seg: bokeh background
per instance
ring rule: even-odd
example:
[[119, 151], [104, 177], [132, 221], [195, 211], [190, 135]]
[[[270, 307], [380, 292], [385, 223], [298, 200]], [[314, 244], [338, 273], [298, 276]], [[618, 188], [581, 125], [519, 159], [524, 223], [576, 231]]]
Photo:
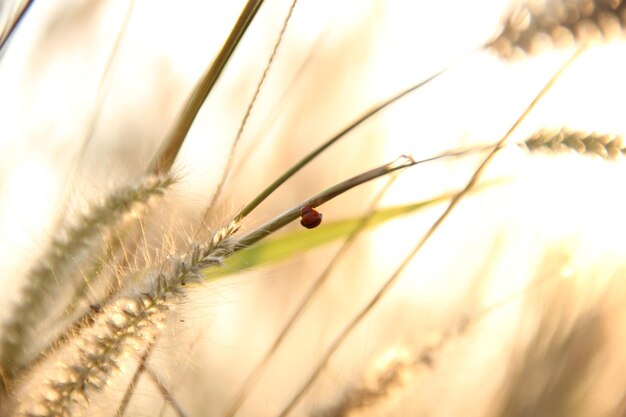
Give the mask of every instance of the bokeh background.
[[[293, 415], [558, 415], [625, 416], [624, 303], [624, 162], [577, 155], [531, 154], [515, 145], [540, 128], [562, 128], [624, 134], [625, 44], [617, 39], [594, 45], [571, 66], [510, 139], [484, 175], [497, 183], [467, 196], [413, 260], [396, 285], [339, 350]], [[275, 177], [378, 101], [450, 65], [445, 74], [366, 123], [304, 169], [254, 212], [242, 227], [250, 229], [341, 180], [406, 154], [420, 160], [448, 149], [495, 142], [507, 131], [549, 78], [575, 49], [545, 46], [541, 54], [504, 59], [492, 51], [476, 50], [499, 33], [503, 19], [516, 5], [505, 1], [319, 1], [298, 3], [280, 49], [238, 147], [226, 188], [210, 220], [218, 228]], [[195, 82], [219, 49], [244, 4], [240, 1], [35, 1], [0, 60], [0, 307], [14, 301], [23, 275], [47, 243], [58, 215], [67, 218], [110, 190], [140, 177], [177, 117]], [[223, 415], [238, 387], [339, 246], [332, 244], [273, 266], [237, 274], [189, 291], [149, 364], [189, 415]], [[275, 416], [303, 383], [332, 339], [396, 268], [445, 208], [443, 204], [364, 233], [337, 267], [321, 293], [277, 355], [238, 415]], [[291, 3], [278, 0], [266, 2], [197, 118], [174, 166], [182, 178], [152, 224], [151, 249], [163, 254], [192, 235], [227, 162], [230, 147]], [[421, 165], [401, 174], [380, 202], [384, 206], [413, 202], [464, 187], [483, 156], [475, 156]], [[323, 206], [324, 220], [363, 215], [384, 180], [351, 191]], [[127, 415], [176, 415], [147, 377], [142, 379]], [[377, 393], [356, 410], [341, 410], [341, 404], [360, 386]], [[110, 410], [109, 396], [90, 402], [88, 414]], [[19, 3], [6, 0], [0, 8], [5, 19]], [[381, 375], [396, 375], [389, 388], [381, 389]]]

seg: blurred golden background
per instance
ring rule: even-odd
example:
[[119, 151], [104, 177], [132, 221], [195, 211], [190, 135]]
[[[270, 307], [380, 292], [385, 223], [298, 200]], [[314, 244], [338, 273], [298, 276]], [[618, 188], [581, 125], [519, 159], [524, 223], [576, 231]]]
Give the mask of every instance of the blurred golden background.
[[[335, 354], [293, 415], [568, 416], [626, 416], [624, 341], [624, 237], [626, 233], [623, 156], [611, 163], [594, 156], [532, 154], [516, 145], [543, 127], [624, 134], [625, 42], [613, 39], [592, 45], [564, 73], [489, 165], [483, 179], [498, 182], [466, 197], [412, 261], [397, 284]], [[237, 149], [227, 183], [209, 224], [218, 227], [297, 160], [381, 100], [450, 65], [442, 76], [368, 121], [292, 178], [243, 223], [244, 230], [253, 228], [333, 184], [404, 154], [421, 160], [449, 149], [495, 143], [511, 126], [550, 77], [576, 48], [544, 46], [540, 54], [507, 59], [479, 48], [499, 33], [504, 18], [517, 4], [495, 0], [442, 2], [389, 0], [341, 1], [323, 0], [298, 4]], [[0, 58], [0, 263], [3, 289], [0, 306], [13, 302], [21, 278], [48, 239], [57, 216], [69, 217], [94, 199], [143, 174], [198, 79], [221, 46], [245, 2], [60, 0], [34, 3]], [[259, 268], [191, 289], [150, 359], [150, 366], [188, 415], [224, 416], [237, 389], [340, 245], [334, 243], [273, 266]], [[320, 295], [302, 317], [237, 415], [276, 416], [306, 379], [333, 338], [392, 273], [446, 207], [442, 204], [365, 232], [336, 267]], [[194, 123], [174, 166], [181, 179], [157, 217], [151, 219], [150, 251], [163, 255], [190, 237], [223, 172], [234, 137], [273, 47], [291, 2], [278, 0], [265, 3]], [[465, 187], [484, 154], [421, 165], [401, 174], [380, 202], [383, 207], [421, 200]], [[364, 214], [384, 179], [351, 191], [320, 208], [326, 221]], [[148, 377], [141, 379], [126, 415], [177, 415]], [[109, 415], [111, 395], [91, 399], [84, 415]], [[0, 10], [8, 14], [16, 5], [7, 0]], [[114, 396], [122, 397], [124, 389], [113, 387]]]

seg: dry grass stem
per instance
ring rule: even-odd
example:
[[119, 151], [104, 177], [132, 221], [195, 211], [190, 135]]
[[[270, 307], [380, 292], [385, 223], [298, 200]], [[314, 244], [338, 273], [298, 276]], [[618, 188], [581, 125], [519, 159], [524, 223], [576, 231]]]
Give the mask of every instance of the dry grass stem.
[[[314, 410], [311, 415], [315, 417], [346, 417], [375, 407], [387, 400], [397, 391], [408, 385], [415, 374], [422, 366], [431, 369], [434, 365], [436, 355], [454, 338], [464, 335], [475, 320], [471, 321], [469, 317], [464, 316], [451, 328], [440, 335], [436, 341], [414, 352], [400, 348], [391, 348], [375, 360], [371, 370], [365, 372], [359, 383], [345, 390], [339, 399], [332, 405]], [[479, 319], [483, 315], [477, 315], [474, 319]]]
[[4, 52], [6, 46], [8, 42], [15, 32], [18, 26], [26, 14], [31, 5], [34, 3], [34, 0], [25, 0], [20, 3], [18, 11], [14, 15], [10, 16], [1, 29], [0, 36], [0, 59]]
[[157, 387], [159, 390], [163, 398], [170, 406], [176, 413], [180, 417], [187, 417], [187, 414], [173, 395], [170, 390], [165, 387], [156, 374], [151, 368], [147, 367], [145, 369], [146, 373]]
[[244, 115], [232, 144], [225, 167], [219, 182], [212, 196], [209, 204], [202, 219], [206, 222], [213, 211], [217, 202], [221, 196], [223, 188], [227, 180], [233, 164], [237, 148], [249, 118], [272, 65], [276, 56], [298, 0], [292, 1], [287, 15], [284, 21], [272, 51], [260, 79], [257, 84], [254, 94], [247, 107]]
[[[172, 6], [148, 3], [70, 2], [66, 5], [0, 0], [0, 113], [3, 136], [25, 138], [23, 143], [1, 140], [0, 195], [8, 197], [0, 209], [0, 234], [6, 280], [4, 317], [0, 327], [0, 417], [50, 417], [211, 414], [232, 417], [247, 411], [255, 415], [339, 417], [388, 413], [451, 415], [516, 416], [625, 417], [626, 401], [620, 386], [626, 366], [621, 354], [626, 320], [619, 237], [626, 228], [610, 190], [620, 163], [589, 162], [602, 168], [570, 185], [544, 174], [586, 162], [580, 158], [534, 158], [533, 153], [576, 153], [619, 162], [626, 153], [622, 132], [566, 128], [582, 121], [603, 121], [615, 111], [620, 64], [608, 59], [590, 78], [588, 70], [616, 45], [596, 45], [625, 35], [626, 0], [521, 0], [503, 20], [488, 13], [460, 17], [451, 24], [422, 27], [422, 3], [377, 1], [331, 8], [289, 0], [259, 14], [263, 0], [247, 0], [219, 11], [232, 16], [222, 20], [213, 5]], [[137, 181], [104, 191], [93, 205], [77, 192], [85, 174], [100, 185], [127, 167]], [[504, 60], [568, 46], [569, 60], [558, 52], [515, 64]], [[244, 115], [232, 115], [247, 87], [241, 76], [255, 79]], [[561, 103], [586, 82], [591, 93], [614, 95]], [[175, 163], [190, 171], [189, 180], [173, 193]], [[254, 136], [263, 138], [263, 146], [242, 148], [258, 111]], [[227, 131], [236, 132], [220, 164], [216, 152]], [[194, 43], [218, 51], [210, 65], [202, 52], [183, 48]], [[484, 185], [507, 184], [506, 188], [470, 199]], [[210, 36], [229, 33], [222, 46], [203, 41], [208, 27]], [[418, 90], [421, 94], [405, 109], [391, 105]], [[357, 249], [352, 246], [367, 231], [384, 225]], [[385, 177], [373, 199], [365, 184]], [[245, 68], [250, 59], [261, 59], [257, 77]], [[449, 18], [446, 7], [434, 2], [426, 7]], [[569, 73], [562, 75], [589, 47], [594, 49]], [[202, 195], [203, 181], [216, 185], [211, 196]], [[157, 11], [170, 19], [155, 21], [144, 10]], [[312, 84], [290, 87], [301, 76]], [[407, 153], [435, 155], [419, 161]], [[178, 94], [191, 79], [190, 94]], [[243, 202], [224, 197], [246, 194]], [[199, 134], [187, 139], [192, 124]], [[40, 248], [37, 238], [50, 231]], [[320, 248], [301, 260], [298, 254]], [[388, 86], [395, 95], [379, 95]], [[560, 199], [549, 201], [557, 187]], [[480, 9], [463, 3], [469, 13]]]
[[89, 123], [87, 127], [85, 137], [82, 143], [78, 159], [78, 162], [82, 161], [85, 153], [94, 135], [105, 98], [106, 98], [110, 91], [108, 83], [110, 83], [113, 65], [117, 58], [123, 41], [126, 35], [135, 5], [135, 0], [128, 1], [128, 7], [120, 27], [112, 45], [108, 58], [105, 64], [98, 84], [96, 96], [94, 100]]
[[264, 0], [248, 0], [237, 21], [234, 25], [222, 48], [212, 63], [199, 80], [187, 101], [180, 115], [165, 140], [161, 148], [152, 162], [148, 170], [155, 174], [163, 174], [169, 172], [187, 135], [191, 126], [204, 102], [212, 90], [246, 31], [262, 4]]
[[399, 278], [412, 259], [439, 227], [461, 200], [476, 184], [489, 163], [514, 131], [549, 90], [565, 70], [584, 50], [580, 49], [566, 61], [544, 86], [507, 132], [495, 145], [493, 149], [478, 167], [463, 190], [453, 197], [447, 208], [428, 230], [407, 256], [363, 308], [354, 316], [333, 341], [321, 358], [314, 370], [302, 386], [278, 415], [284, 417], [290, 414], [301, 399], [307, 393], [323, 370], [331, 357], [357, 326], [390, 290]]
[[267, 366], [293, 327], [316, 296], [340, 260], [347, 252], [355, 240], [363, 231], [381, 199], [397, 177], [394, 176], [389, 179], [385, 185], [378, 193], [370, 205], [367, 212], [354, 230], [347, 238], [341, 246], [336, 252], [326, 267], [309, 288], [302, 298], [294, 312], [290, 316], [281, 330], [269, 348], [249, 374], [240, 387], [235, 395], [233, 402], [225, 417], [234, 417], [258, 381]]
[[115, 417], [122, 417], [125, 413], [128, 406], [137, 387], [139, 380], [146, 370], [146, 365], [155, 347], [157, 339], [155, 338], [145, 349], [145, 350], [139, 359], [137, 367], [132, 377], [128, 383], [123, 397], [119, 405], [115, 414]]
[[234, 217], [234, 221], [239, 221], [248, 215], [281, 185], [297, 173], [310, 162], [329, 148], [365, 122], [396, 102], [426, 85], [447, 71], [448, 68], [444, 68], [416, 84], [411, 86], [388, 98], [378, 103], [358, 117], [339, 132], [329, 139], [324, 142], [283, 173], [282, 175], [263, 190]]

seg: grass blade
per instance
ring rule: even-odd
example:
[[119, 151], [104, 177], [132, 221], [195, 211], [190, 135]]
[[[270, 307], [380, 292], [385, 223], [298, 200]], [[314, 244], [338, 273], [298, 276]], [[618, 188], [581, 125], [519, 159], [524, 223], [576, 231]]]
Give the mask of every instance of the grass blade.
[[10, 38], [14, 34], [17, 27], [23, 19], [30, 7], [34, 2], [34, 0], [25, 0], [21, 5], [16, 15], [11, 18], [7, 23], [6, 27], [2, 28], [0, 35], [0, 57], [1, 57], [8, 42]]
[[198, 112], [219, 78], [230, 58], [262, 4], [264, 0], [249, 0], [232, 29], [224, 45], [211, 65], [195, 87], [175, 125], [168, 135], [161, 149], [149, 168], [150, 173], [165, 173], [170, 169]]
[[412, 259], [416, 255], [463, 198], [471, 191], [482, 175], [486, 168], [511, 135], [556, 82], [565, 70], [581, 55], [585, 48], [580, 48], [558, 69], [512, 125], [483, 160], [474, 173], [463, 190], [453, 197], [445, 211], [439, 217], [417, 243], [411, 251], [369, 301], [351, 320], [335, 338], [306, 381], [277, 416], [282, 417], [288, 416], [308, 391], [321, 373], [332, 356], [354, 330], [395, 284]]
[[[264, 265], [273, 264], [301, 253], [349, 236], [358, 228], [365, 218], [360, 216], [352, 218], [323, 224], [311, 230], [301, 229], [279, 237], [273, 238], [242, 250], [227, 259], [222, 267], [209, 270], [205, 272], [206, 279], [212, 279]], [[367, 217], [365, 228], [373, 228], [397, 217], [410, 214], [433, 205], [444, 202], [457, 193], [447, 193], [427, 200], [377, 210]]]
[[239, 221], [249, 214], [280, 186], [315, 158], [336, 142], [360, 125], [390, 105], [404, 97], [410, 93], [420, 88], [436, 78], [448, 69], [441, 70], [422, 81], [379, 103], [371, 108], [334, 136], [323, 143], [295, 164], [260, 193], [235, 216], [234, 220]]
[[342, 245], [329, 262], [322, 273], [318, 276], [313, 284], [309, 288], [299, 302], [297, 307], [292, 313], [265, 353], [249, 373], [239, 388], [229, 409], [225, 417], [234, 417], [258, 382], [260, 376], [265, 372], [267, 365], [271, 362], [282, 343], [290, 332], [293, 327], [299, 320], [302, 314], [316, 297], [319, 292], [334, 270], [340, 260], [348, 251], [371, 219], [374, 212], [379, 202], [397, 178], [395, 175], [390, 177], [386, 184], [377, 194], [371, 203], [366, 213], [360, 220], [353, 230], [347, 235]]
[[493, 148], [492, 146], [481, 146], [452, 151], [447, 151], [432, 157], [417, 161], [408, 156], [403, 155], [395, 161], [378, 167], [337, 184], [325, 190], [292, 208], [243, 237], [238, 242], [238, 248], [241, 249], [253, 244], [286, 225], [300, 216], [300, 209], [306, 205], [314, 208], [332, 199], [357, 186], [388, 174], [423, 163], [445, 158], [458, 157]]
[[264, 84], [270, 69], [279, 49], [298, 0], [293, 0], [288, 12], [269, 59], [262, 74], [252, 98], [249, 103], [244, 116], [241, 122], [231, 147], [225, 167], [219, 182], [208, 206], [205, 211], [203, 218], [206, 221], [213, 210], [222, 193], [223, 188], [230, 173], [237, 147], [260, 92]]

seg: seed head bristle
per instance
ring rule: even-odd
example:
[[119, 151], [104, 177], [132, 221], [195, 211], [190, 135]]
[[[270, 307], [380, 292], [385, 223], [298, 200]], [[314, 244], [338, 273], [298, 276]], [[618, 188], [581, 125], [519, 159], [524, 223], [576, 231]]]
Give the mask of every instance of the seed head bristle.
[[385, 353], [377, 362], [369, 374], [363, 377], [359, 383], [345, 390], [337, 402], [329, 406], [316, 409], [311, 414], [316, 417], [347, 417], [365, 409], [371, 409], [392, 395], [393, 391], [402, 388], [415, 366], [409, 352], [394, 348]]
[[30, 272], [25, 286], [22, 290], [22, 297], [4, 327], [0, 344], [1, 364], [4, 371], [11, 375], [12, 371], [27, 362], [33, 350], [31, 345], [35, 339], [41, 340], [40, 336], [36, 337], [37, 328], [53, 310], [52, 304], [58, 305], [57, 293], [69, 283], [75, 275], [73, 269], [77, 267], [81, 254], [91, 246], [95, 238], [118, 222], [125, 214], [130, 212], [139, 204], [145, 204], [150, 197], [163, 194], [174, 182], [174, 178], [170, 176], [149, 176], [138, 183], [118, 189], [105, 198], [101, 204], [95, 205], [75, 222], [59, 232], [53, 241], [49, 250]]
[[516, 58], [546, 50], [552, 47], [568, 47], [577, 43], [587, 43], [597, 41], [606, 41], [623, 36], [626, 25], [626, 1], [620, 0], [547, 0], [535, 1], [531, 0], [521, 5], [506, 17], [500, 35], [490, 44], [490, 48], [505, 59]]
[[29, 361], [33, 352], [33, 341], [42, 339], [40, 335], [36, 335], [38, 327], [59, 308], [58, 293], [69, 285], [77, 274], [78, 261], [87, 250], [92, 247], [94, 239], [104, 231], [110, 230], [123, 216], [136, 208], [138, 204], [144, 204], [153, 196], [162, 195], [176, 180], [169, 176], [148, 176], [138, 183], [115, 190], [105, 198], [103, 202], [94, 206], [78, 219], [55, 236], [49, 250], [27, 275], [21, 298], [3, 328], [0, 341], [0, 366], [9, 374]]
[[[93, 314], [96, 318], [91, 326], [85, 329], [69, 349], [76, 349], [76, 353], [68, 355], [66, 361], [60, 361], [61, 367], [58, 371], [59, 376], [47, 382], [46, 396], [42, 394], [34, 403], [40, 416], [68, 415], [75, 403], [89, 399], [92, 391], [102, 390], [105, 386], [109, 376], [119, 368], [118, 362], [127, 352], [140, 354], [147, 349], [157, 336], [172, 304], [171, 300], [179, 294], [181, 286], [201, 279], [201, 270], [207, 267], [220, 264], [223, 257], [233, 250], [234, 244], [230, 238], [240, 227], [235, 223], [231, 223], [213, 234], [206, 244], [194, 243], [184, 255], [170, 258], [152, 276], [148, 276], [145, 291], [138, 293], [136, 287], [128, 294], [112, 300]], [[25, 411], [22, 415], [29, 415], [30, 411]]]
[[119, 298], [95, 315], [94, 323], [89, 327], [84, 329], [63, 352], [59, 352], [54, 369], [47, 376], [42, 388], [35, 385], [29, 401], [22, 401], [17, 415], [24, 416], [34, 415], [47, 417], [72, 415], [72, 411], [75, 406], [88, 403], [93, 393], [105, 389], [110, 376], [115, 372], [119, 371], [121, 362], [128, 355], [136, 354], [146, 349], [158, 335], [169, 308], [164, 300], [155, 299], [146, 294], [133, 298]]
[[201, 271], [211, 266], [217, 266], [221, 265], [224, 257], [232, 253], [236, 245], [236, 241], [230, 237], [239, 230], [239, 224], [235, 222], [231, 223], [213, 233], [209, 239], [203, 243], [193, 242], [186, 254], [179, 257], [171, 257], [159, 270], [156, 276], [148, 283], [149, 287], [148, 291], [155, 297], [159, 298], [170, 292], [175, 292], [188, 283], [202, 280]]

